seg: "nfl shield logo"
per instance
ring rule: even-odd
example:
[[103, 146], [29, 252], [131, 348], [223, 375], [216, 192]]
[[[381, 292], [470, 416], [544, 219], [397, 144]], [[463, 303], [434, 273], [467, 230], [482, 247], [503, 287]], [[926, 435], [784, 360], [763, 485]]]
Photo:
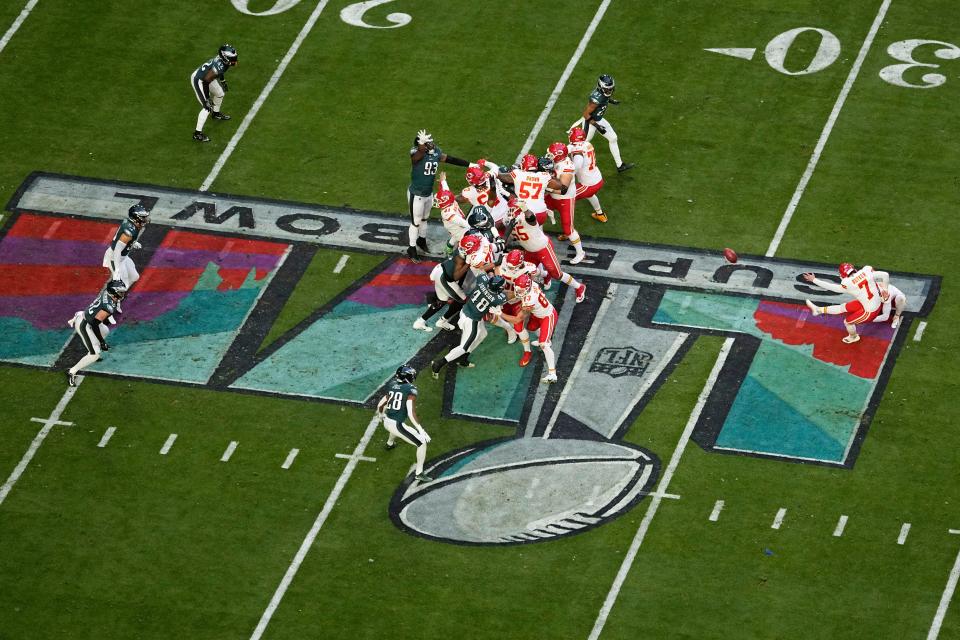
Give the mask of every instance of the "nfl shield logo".
[[608, 347], [600, 349], [598, 353], [590, 367], [590, 372], [605, 373], [615, 378], [627, 375], [631, 376], [640, 377], [644, 374], [652, 359], [652, 354], [628, 346], [617, 348]]

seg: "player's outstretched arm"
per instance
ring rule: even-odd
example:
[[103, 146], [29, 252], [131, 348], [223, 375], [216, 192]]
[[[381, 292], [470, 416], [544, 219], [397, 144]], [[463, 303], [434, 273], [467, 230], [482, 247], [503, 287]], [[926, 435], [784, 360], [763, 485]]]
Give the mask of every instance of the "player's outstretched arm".
[[803, 276], [804, 280], [821, 288], [836, 293], [842, 294], [847, 292], [842, 286], [834, 283], [818, 279], [813, 273], [804, 273]]

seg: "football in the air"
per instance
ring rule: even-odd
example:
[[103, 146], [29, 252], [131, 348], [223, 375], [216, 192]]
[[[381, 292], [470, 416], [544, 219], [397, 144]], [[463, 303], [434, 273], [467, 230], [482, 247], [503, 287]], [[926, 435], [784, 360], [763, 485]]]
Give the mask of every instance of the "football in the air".
[[736, 263], [738, 260], [738, 256], [736, 252], [732, 249], [728, 247], [723, 250], [723, 254], [727, 262], [732, 263]]

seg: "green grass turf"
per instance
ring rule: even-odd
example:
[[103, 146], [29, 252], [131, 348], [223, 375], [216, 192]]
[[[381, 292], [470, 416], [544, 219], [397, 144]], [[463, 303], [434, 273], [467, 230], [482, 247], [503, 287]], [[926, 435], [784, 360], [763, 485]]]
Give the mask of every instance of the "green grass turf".
[[[922, 342], [906, 341], [853, 471], [706, 453], [690, 442], [669, 490], [683, 499], [663, 501], [604, 631], [603, 638], [893, 638], [925, 636], [956, 552], [956, 510], [954, 396], [958, 371], [953, 332], [960, 310], [950, 273], [956, 258], [957, 153], [951, 137], [957, 62], [932, 58], [949, 78], [944, 86], [926, 91], [895, 88], [878, 79], [890, 42], [911, 38], [954, 39], [947, 25], [956, 8], [944, 0], [894, 1], [777, 255], [832, 262], [847, 258], [884, 268], [946, 275], [944, 287]], [[0, 637], [248, 637], [345, 463], [333, 454], [352, 451], [371, 414], [332, 405], [94, 377], [88, 377], [63, 417], [76, 427], [56, 427], [0, 511]], [[608, 186], [599, 195], [612, 220], [602, 227], [580, 212], [584, 234], [764, 253], [880, 3], [700, 2], [613, 2], [533, 149], [540, 151], [576, 118], [599, 72], [613, 72], [623, 104], [609, 109], [626, 159], [639, 162], [632, 172], [617, 176], [602, 139], [595, 139]], [[513, 161], [597, 4], [424, 2], [371, 11], [373, 23], [392, 10], [410, 12], [412, 24], [397, 30], [360, 30], [338, 20], [346, 0], [330, 5], [214, 185], [215, 190], [404, 213], [409, 141], [425, 125], [451, 155]], [[0, 200], [6, 201], [30, 170], [45, 170], [197, 188], [313, 8], [310, 1], [269, 19], [242, 16], [230, 4], [136, 3], [136, 11], [104, 4], [43, 0], [0, 58], [0, 87], [18, 89], [0, 103], [7, 152], [0, 160]], [[586, 637], [647, 507], [646, 501], [600, 529], [557, 542], [498, 549], [438, 545], [402, 533], [387, 519], [386, 504], [414, 457], [409, 446], [383, 453], [381, 431], [354, 474], [267, 630], [266, 638], [335, 637], [513, 638]], [[701, 337], [632, 428], [627, 438], [669, 460], [722, 341]], [[5, 478], [40, 427], [28, 418], [49, 415], [63, 390], [62, 373], [3, 366], [0, 471]], [[198, 110], [185, 76], [225, 39], [241, 49], [224, 108], [235, 120], [207, 125], [214, 142], [201, 147], [188, 139]], [[788, 78], [762, 60], [762, 47], [776, 34], [801, 25], [827, 28], [844, 44], [840, 59], [820, 74]], [[377, 257], [354, 255], [339, 278], [329, 274], [340, 254], [320, 251], [267, 336], [266, 345], [370, 268]], [[420, 408], [434, 456], [512, 430], [440, 417], [441, 384], [422, 376]], [[789, 52], [787, 67], [802, 68], [818, 42], [808, 34]], [[704, 52], [704, 47], [760, 47], [751, 62]], [[953, 603], [939, 638], [960, 638], [960, 618]], [[168, 457], [157, 453], [170, 431], [181, 434]], [[906, 546], [894, 543], [902, 521], [914, 523]], [[291, 446], [302, 450], [292, 470], [279, 469]], [[851, 518], [842, 538], [830, 536], [840, 513]], [[95, 445], [109, 424], [119, 429], [105, 450]], [[230, 439], [241, 443], [230, 463], [218, 462]], [[790, 509], [781, 531], [769, 529], [779, 507]], [[706, 520], [716, 499], [727, 501], [718, 523]], [[2, 5], [0, 23], [20, 9]], [[457, 185], [462, 169], [448, 166]]]

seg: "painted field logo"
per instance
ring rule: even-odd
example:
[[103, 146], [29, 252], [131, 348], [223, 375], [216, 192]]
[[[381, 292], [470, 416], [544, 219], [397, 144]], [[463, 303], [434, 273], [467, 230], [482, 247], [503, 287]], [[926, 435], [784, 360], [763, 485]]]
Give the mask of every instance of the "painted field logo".
[[600, 350], [590, 366], [590, 372], [596, 372], [605, 373], [614, 378], [627, 375], [637, 377], [642, 377], [653, 358], [652, 354], [638, 350], [629, 346], [618, 348], [604, 348]]
[[[391, 501], [390, 514], [397, 526], [418, 536], [460, 544], [512, 544], [542, 541], [582, 532], [626, 512], [656, 485], [661, 465], [657, 455], [624, 440], [636, 419], [701, 333], [735, 338], [691, 438], [705, 450], [852, 468], [899, 351], [914, 319], [933, 310], [940, 277], [893, 272], [892, 280], [908, 299], [899, 328], [883, 322], [860, 327], [860, 342], [846, 345], [840, 316], [811, 317], [803, 299], [838, 301], [841, 296], [811, 287], [800, 277], [805, 271], [836, 281], [834, 266], [779, 259], [742, 257], [736, 265], [727, 264], [720, 252], [590, 239], [585, 261], [567, 268], [588, 284], [587, 301], [576, 305], [566, 287], [547, 292], [560, 314], [553, 340], [560, 384], [539, 385], [541, 358], [525, 369], [515, 366], [518, 346], [492, 335], [473, 354], [478, 368], [447, 371], [442, 415], [515, 426], [515, 438], [488, 440], [442, 455], [427, 464], [434, 483], [401, 482]], [[59, 369], [78, 358], [81, 347], [65, 321], [89, 302], [103, 284], [102, 252], [127, 207], [139, 201], [153, 216], [136, 257], [143, 275], [130, 295], [107, 358], [90, 368], [96, 374], [330, 402], [371, 409], [399, 362], [422, 368], [454, 339], [448, 332], [423, 333], [409, 328], [431, 286], [431, 263], [414, 264], [400, 256], [407, 239], [406, 223], [394, 216], [302, 204], [33, 173], [12, 198], [0, 238], [0, 268], [10, 276], [0, 280], [0, 362]], [[300, 278], [320, 248], [383, 254], [383, 261], [364, 277], [264, 348], [262, 344]], [[446, 240], [441, 224], [431, 223], [427, 237], [434, 247]]]

